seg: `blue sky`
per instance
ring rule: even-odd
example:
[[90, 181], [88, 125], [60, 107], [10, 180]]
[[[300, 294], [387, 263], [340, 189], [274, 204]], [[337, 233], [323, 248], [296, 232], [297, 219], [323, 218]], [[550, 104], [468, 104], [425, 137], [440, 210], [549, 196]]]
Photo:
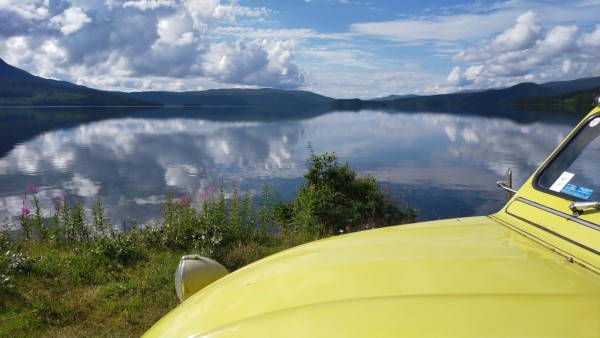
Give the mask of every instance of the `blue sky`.
[[0, 57], [9, 63], [40, 76], [69, 81], [98, 89], [130, 91], [155, 90], [199, 90], [236, 87], [251, 88], [265, 87], [308, 90], [336, 98], [370, 98], [396, 94], [435, 94], [466, 90], [502, 87], [528, 81], [540, 83], [600, 75], [600, 0], [555, 1], [551, 0], [465, 1], [421, 0], [417, 1], [305, 0], [238, 0], [49, 0], [41, 1], [0, 0]]

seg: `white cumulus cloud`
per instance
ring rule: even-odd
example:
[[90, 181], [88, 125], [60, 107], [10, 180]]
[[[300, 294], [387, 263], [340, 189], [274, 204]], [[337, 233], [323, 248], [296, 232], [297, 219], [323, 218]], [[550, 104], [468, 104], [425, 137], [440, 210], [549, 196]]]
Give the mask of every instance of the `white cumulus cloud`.
[[448, 83], [453, 85], [460, 86], [462, 85], [462, 78], [461, 71], [459, 66], [455, 66], [448, 76], [446, 80]]
[[583, 34], [579, 42], [582, 47], [587, 48], [587, 47], [592, 48], [600, 48], [600, 24], [598, 24], [593, 32]]
[[169, 0], [139, 0], [135, 1], [128, 1], [123, 4], [123, 7], [131, 7], [139, 9], [143, 11], [148, 10], [152, 10], [161, 7], [174, 7], [177, 5], [175, 1]]
[[492, 41], [491, 46], [494, 51], [507, 51], [522, 50], [532, 46], [540, 35], [541, 28], [538, 15], [534, 12], [530, 11], [523, 14], [517, 18], [515, 26], [508, 29], [498, 36]]
[[51, 25], [59, 29], [64, 35], [68, 35], [73, 33], [77, 31], [82, 28], [85, 24], [93, 22], [80, 7], [70, 7], [61, 14], [53, 17], [50, 20]]
[[186, 45], [191, 44], [194, 40], [194, 33], [191, 20], [190, 20], [184, 15], [177, 14], [169, 17], [159, 19], [157, 26], [157, 32], [159, 36], [158, 43], [163, 43], [169, 45]]
[[571, 26], [558, 26], [549, 31], [545, 39], [540, 41], [537, 47], [539, 53], [549, 56], [572, 52], [577, 48], [576, 43], [576, 35], [579, 29], [573, 25]]
[[207, 85], [216, 86], [220, 83], [230, 86], [260, 86], [284, 88], [297, 88], [303, 84], [304, 77], [294, 59], [295, 44], [282, 38], [260, 39], [238, 38], [238, 42], [227, 40], [231, 35], [213, 34], [220, 27], [234, 27], [246, 19], [257, 21], [272, 14], [268, 8], [242, 6], [237, 3], [218, 0], [151, 0], [90, 2], [78, 7], [73, 0], [53, 1], [37, 1], [27, 5], [19, 1], [4, 0], [0, 6], [0, 57], [12, 64], [38, 75], [88, 85], [101, 85], [100, 89], [120, 89], [141, 90], [150, 88], [159, 89], [195, 89]]
[[292, 50], [293, 42], [287, 41], [254, 40], [248, 43], [240, 41], [234, 44], [223, 43], [212, 45], [203, 65], [204, 73], [217, 78], [223, 82], [249, 85], [274, 86], [281, 88], [295, 88], [302, 84], [304, 79], [302, 74], [293, 62], [294, 55]]
[[466, 72], [460, 72], [459, 66], [455, 66], [448, 75], [446, 82], [458, 89], [465, 89], [474, 84], [479, 88], [507, 86], [526, 81], [541, 82], [592, 76], [600, 74], [600, 59], [597, 52], [597, 48], [600, 44], [600, 25], [596, 26], [594, 31], [590, 32], [583, 31], [576, 25], [558, 25], [542, 30], [542, 19], [534, 11], [528, 11], [519, 16], [514, 25], [481, 45], [464, 49], [455, 54], [452, 60], [467, 66]]

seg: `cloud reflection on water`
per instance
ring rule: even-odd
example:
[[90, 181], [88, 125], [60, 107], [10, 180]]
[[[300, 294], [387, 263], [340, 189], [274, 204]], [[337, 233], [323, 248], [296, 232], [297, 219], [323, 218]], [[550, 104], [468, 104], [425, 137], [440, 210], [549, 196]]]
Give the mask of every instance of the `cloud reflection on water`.
[[[31, 181], [38, 189], [45, 215], [50, 216], [53, 196], [66, 194], [71, 200], [80, 199], [88, 209], [93, 205], [99, 184], [103, 184], [103, 201], [113, 222], [134, 218], [143, 223], [160, 218], [161, 206], [166, 193], [199, 195], [205, 189], [219, 186], [223, 181], [228, 189], [234, 177], [240, 181], [242, 191], [258, 192], [263, 182], [267, 182], [276, 190], [294, 190], [305, 170], [304, 164], [310, 153], [307, 145], [311, 142], [316, 153], [336, 152], [341, 161], [347, 161], [360, 172], [373, 174], [400, 195], [411, 189], [407, 199], [421, 209], [420, 219], [457, 216], [451, 212], [490, 213], [500, 205], [505, 195], [493, 185], [510, 166], [515, 172], [515, 185], [521, 184], [570, 130], [576, 121], [572, 119], [562, 124], [535, 122], [526, 125], [505, 119], [429, 113], [393, 114], [376, 111], [356, 112], [337, 112], [302, 120], [259, 122], [232, 122], [203, 120], [200, 115], [193, 117], [154, 118], [133, 116], [103, 120], [43, 133], [28, 141], [17, 145], [0, 160], [0, 220], [16, 221], [27, 184]], [[447, 196], [454, 196], [450, 204]]]

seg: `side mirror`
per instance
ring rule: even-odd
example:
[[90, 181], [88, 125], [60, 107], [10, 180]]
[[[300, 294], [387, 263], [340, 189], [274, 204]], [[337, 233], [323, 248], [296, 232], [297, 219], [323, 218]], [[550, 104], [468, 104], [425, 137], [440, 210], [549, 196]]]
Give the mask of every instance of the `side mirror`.
[[175, 273], [175, 288], [178, 297], [182, 302], [189, 297], [210, 284], [228, 274], [227, 269], [219, 263], [211, 259], [195, 254], [181, 257], [179, 264]]
[[504, 181], [500, 181], [496, 182], [496, 185], [501, 188], [507, 191], [507, 200], [510, 200], [514, 195], [517, 191], [512, 188], [512, 170], [510, 167], [507, 171], [506, 176]]

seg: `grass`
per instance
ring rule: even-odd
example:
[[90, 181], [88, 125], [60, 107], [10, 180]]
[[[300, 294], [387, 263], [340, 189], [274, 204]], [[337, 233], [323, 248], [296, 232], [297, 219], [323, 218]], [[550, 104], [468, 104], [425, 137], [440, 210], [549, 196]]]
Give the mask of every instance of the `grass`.
[[[27, 186], [21, 214], [20, 232], [16, 235], [7, 231], [0, 233], [0, 336], [45, 336], [60, 337], [89, 336], [139, 336], [164, 315], [178, 304], [173, 284], [174, 272], [181, 255], [196, 253], [215, 259], [232, 271], [276, 252], [323, 237], [375, 227], [404, 223], [414, 220], [416, 213], [414, 208], [401, 209], [384, 194], [371, 176], [358, 176], [347, 164], [341, 165], [334, 154], [312, 155], [307, 162], [306, 182], [292, 202], [282, 203], [265, 185], [260, 204], [253, 205], [248, 194], [240, 194], [236, 181], [230, 199], [225, 198], [225, 188], [207, 190], [198, 202], [186, 195], [176, 198], [169, 193], [163, 208], [163, 223], [156, 227], [148, 225], [125, 232], [120, 231], [106, 218], [102, 198], [102, 187], [98, 189], [97, 201], [90, 215], [91, 223], [80, 205], [60, 198], [54, 198], [54, 213], [49, 216], [42, 215], [36, 189], [31, 183]], [[33, 210], [28, 209], [27, 196], [33, 199]]]
[[155, 250], [147, 252], [144, 258], [128, 266], [103, 260], [99, 262], [93, 251], [86, 248], [79, 249], [36, 246], [29, 251], [32, 259], [42, 258], [26, 271], [16, 275], [12, 282], [14, 286], [1, 294], [0, 313], [0, 336], [69, 336], [139, 336], [170, 309], [176, 306], [178, 302], [172, 287], [173, 271], [182, 253], [170, 251], [162, 252]]

